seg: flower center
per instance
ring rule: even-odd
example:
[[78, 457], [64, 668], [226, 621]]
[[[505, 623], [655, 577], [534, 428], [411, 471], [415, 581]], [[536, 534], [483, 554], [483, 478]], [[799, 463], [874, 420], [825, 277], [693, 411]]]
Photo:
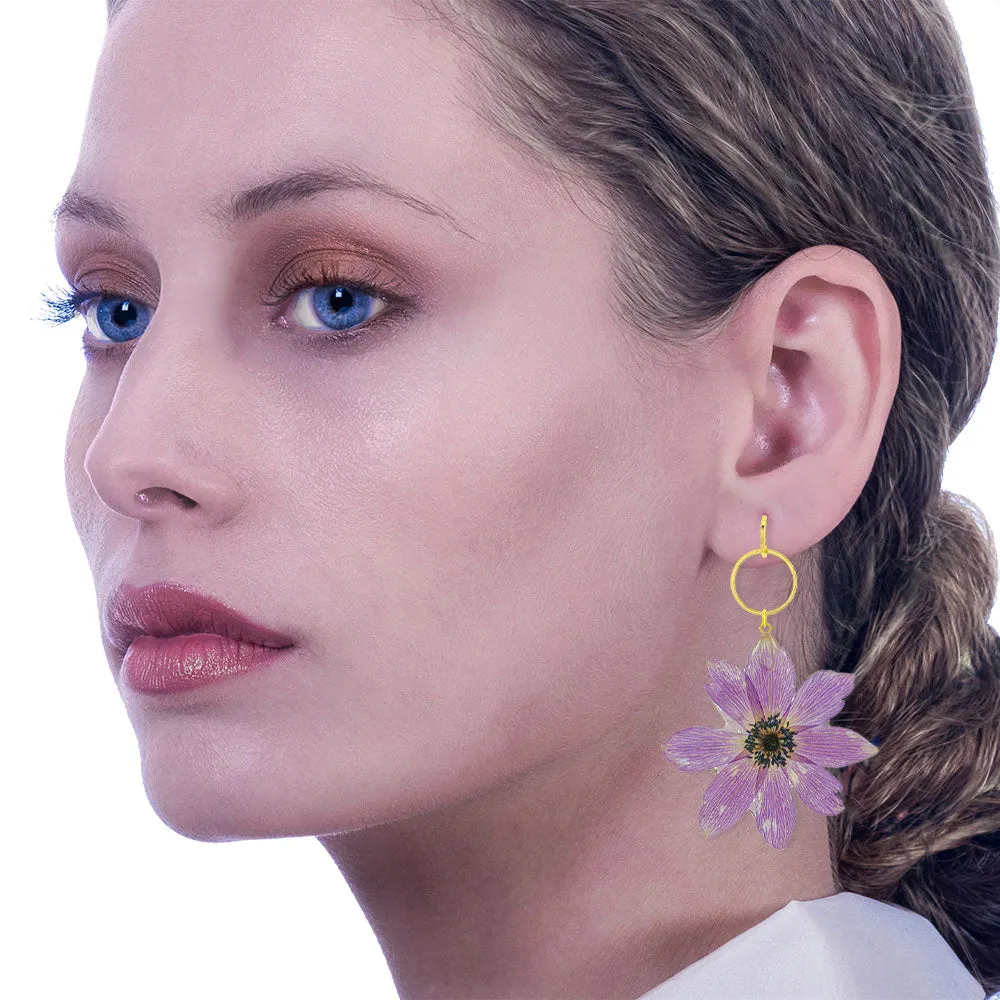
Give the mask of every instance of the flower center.
[[758, 767], [767, 767], [773, 765], [785, 766], [788, 756], [795, 748], [794, 731], [789, 726], [779, 724], [779, 715], [774, 715], [757, 720], [748, 731], [744, 746]]

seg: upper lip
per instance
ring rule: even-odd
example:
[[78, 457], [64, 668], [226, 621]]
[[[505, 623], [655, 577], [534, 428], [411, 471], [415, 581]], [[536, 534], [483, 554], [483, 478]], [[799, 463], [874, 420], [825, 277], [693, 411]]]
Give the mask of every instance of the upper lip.
[[200, 633], [214, 633], [225, 637], [272, 648], [283, 648], [294, 644], [294, 639], [256, 622], [220, 601], [202, 594], [190, 587], [164, 582], [137, 587], [122, 582], [105, 605], [105, 630], [109, 640], [119, 653], [124, 653], [135, 638], [143, 634], [158, 637]]

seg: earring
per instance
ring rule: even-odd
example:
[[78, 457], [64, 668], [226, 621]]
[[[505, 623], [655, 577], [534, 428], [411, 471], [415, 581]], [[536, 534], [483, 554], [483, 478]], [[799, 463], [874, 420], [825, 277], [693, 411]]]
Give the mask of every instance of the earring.
[[[862, 761], [878, 752], [878, 747], [853, 730], [828, 724], [843, 709], [845, 697], [854, 689], [854, 675], [829, 669], [812, 672], [796, 690], [796, 672], [790, 656], [774, 639], [768, 617], [787, 607], [797, 591], [797, 575], [788, 557], [766, 545], [767, 514], [760, 519], [760, 548], [745, 553], [734, 566], [730, 578], [731, 592], [740, 606], [750, 614], [761, 615], [761, 639], [754, 645], [745, 668], [722, 659], [709, 659], [706, 691], [723, 718], [725, 728], [692, 727], [676, 733], [661, 745], [666, 757], [685, 771], [715, 770], [717, 774], [706, 790], [698, 819], [706, 838], [715, 836], [734, 825], [749, 810], [755, 817], [758, 829], [770, 846], [782, 850], [788, 845], [795, 822], [793, 790], [814, 813], [835, 815], [844, 809], [841, 780], [826, 771]], [[736, 590], [736, 573], [744, 561], [754, 554], [778, 556], [792, 572], [792, 591], [783, 604], [773, 610], [748, 608]]]

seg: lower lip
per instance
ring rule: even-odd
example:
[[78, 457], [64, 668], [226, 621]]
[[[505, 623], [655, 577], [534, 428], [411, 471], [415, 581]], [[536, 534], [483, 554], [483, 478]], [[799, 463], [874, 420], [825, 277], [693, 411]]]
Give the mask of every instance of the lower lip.
[[292, 647], [274, 648], [261, 646], [207, 633], [160, 638], [147, 635], [139, 635], [126, 650], [121, 668], [121, 677], [127, 686], [137, 692], [152, 694], [179, 692], [256, 670], [273, 663]]

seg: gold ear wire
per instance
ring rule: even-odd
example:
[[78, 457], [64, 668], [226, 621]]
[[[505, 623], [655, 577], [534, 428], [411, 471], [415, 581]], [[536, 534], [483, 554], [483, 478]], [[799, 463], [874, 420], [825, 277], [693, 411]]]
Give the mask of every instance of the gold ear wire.
[[[761, 518], [760, 531], [760, 546], [756, 549], [746, 553], [737, 561], [732, 570], [730, 580], [731, 589], [734, 597], [739, 605], [750, 614], [761, 615], [760, 631], [763, 637], [771, 638], [772, 627], [767, 618], [768, 614], [774, 614], [788, 606], [797, 591], [797, 575], [794, 567], [789, 559], [779, 551], [768, 547], [766, 541], [766, 526], [768, 517], [765, 513]], [[736, 586], [736, 576], [739, 568], [746, 559], [758, 553], [764, 558], [772, 554], [778, 556], [788, 567], [792, 575], [792, 587], [791, 592], [783, 604], [773, 609], [752, 609], [739, 596]]]

